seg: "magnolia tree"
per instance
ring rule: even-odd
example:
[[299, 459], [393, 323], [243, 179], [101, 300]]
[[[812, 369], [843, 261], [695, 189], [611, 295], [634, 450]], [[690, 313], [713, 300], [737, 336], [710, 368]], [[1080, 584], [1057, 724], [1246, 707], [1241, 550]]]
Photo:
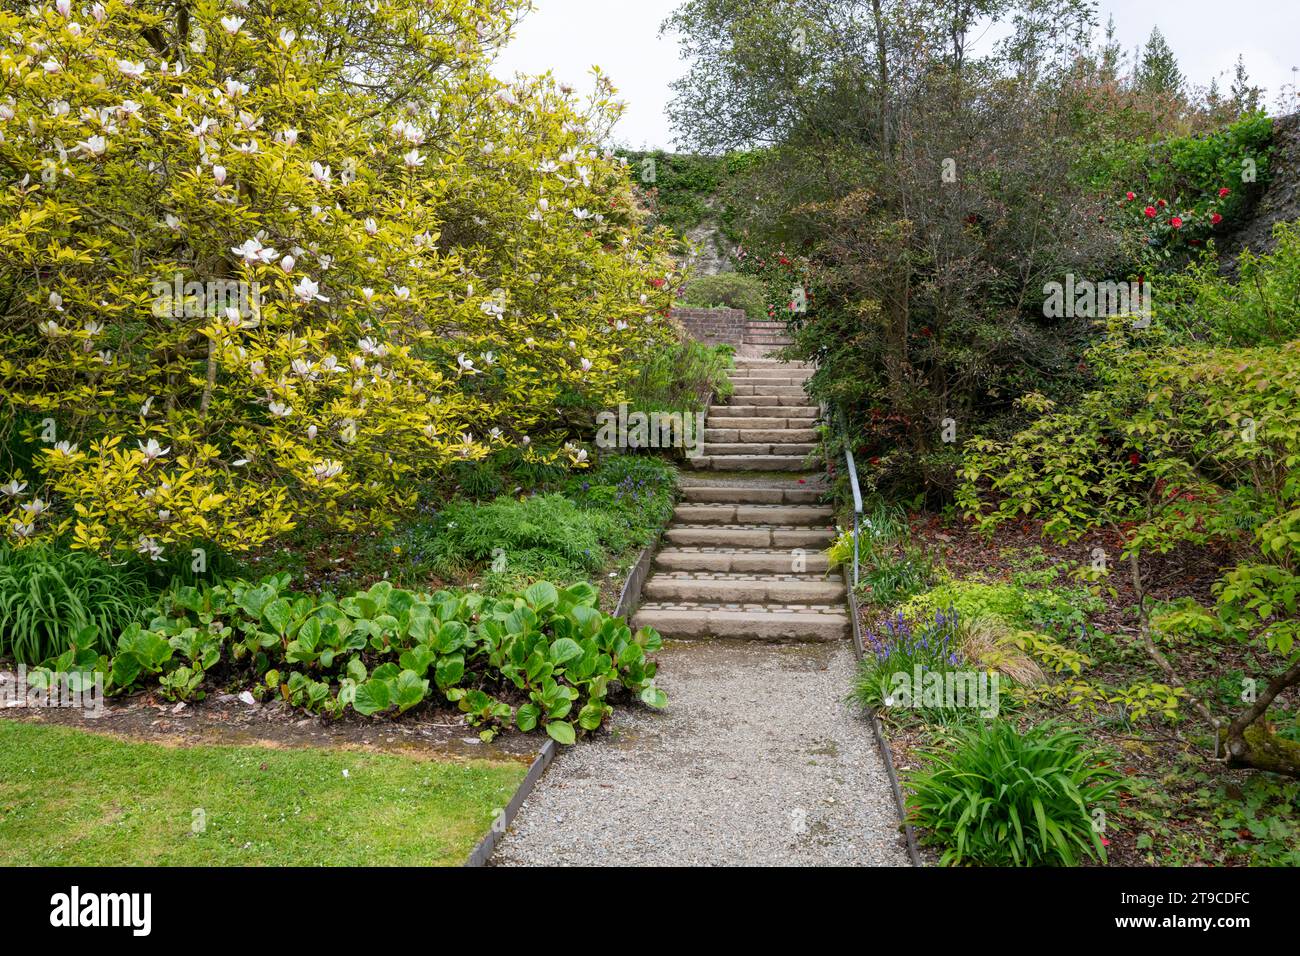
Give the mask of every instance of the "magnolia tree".
[[60, 537], [97, 552], [134, 549], [155, 558], [199, 540], [237, 551], [263, 544], [309, 512], [344, 530], [380, 521], [411, 500], [416, 479], [512, 445], [543, 459], [583, 460], [569, 434], [594, 408], [619, 400], [636, 358], [673, 337], [664, 316], [677, 283], [669, 237], [646, 227], [621, 163], [594, 147], [618, 113], [606, 80], [585, 104], [547, 80], [496, 81], [488, 71], [490, 51], [504, 39], [517, 13], [515, 0], [234, 0], [161, 3], [61, 0], [20, 13], [0, 11], [0, 326], [0, 468], [0, 513], [11, 541]]

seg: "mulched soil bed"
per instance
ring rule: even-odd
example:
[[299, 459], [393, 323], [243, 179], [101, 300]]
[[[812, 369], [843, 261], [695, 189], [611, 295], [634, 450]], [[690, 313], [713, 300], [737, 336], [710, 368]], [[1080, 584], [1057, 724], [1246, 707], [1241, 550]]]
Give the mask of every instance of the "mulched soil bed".
[[[1120, 769], [1127, 778], [1141, 778], [1162, 796], [1165, 806], [1156, 812], [1141, 795], [1123, 797], [1120, 821], [1115, 821], [1108, 835], [1110, 865], [1150, 866], [1149, 851], [1137, 847], [1144, 833], [1159, 850], [1175, 845], [1189, 849], [1171, 861], [1162, 855], [1156, 860], [1191, 865], [1241, 865], [1250, 862], [1246, 856], [1224, 852], [1212, 793], [1221, 785], [1236, 794], [1254, 773], [1227, 769], [1213, 759], [1212, 729], [1185, 703], [1181, 723], [1171, 726], [1161, 721], [1147, 721], [1128, 729], [1111, 726], [1116, 722], [1080, 709], [1036, 707], [1030, 715], [1037, 721], [1053, 716], [1077, 722], [1098, 744], [1120, 752], [1123, 759]], [[942, 520], [938, 515], [921, 514], [911, 517], [912, 538], [955, 578], [1010, 581], [1013, 562], [1040, 555], [1048, 565], [1065, 562], [1074, 567], [1090, 562], [1094, 547], [1104, 548], [1113, 568], [1102, 594], [1106, 609], [1090, 618], [1091, 626], [1116, 637], [1119, 650], [1100, 659], [1082, 676], [1109, 684], [1126, 684], [1143, 677], [1164, 682], [1165, 677], [1137, 643], [1136, 596], [1125, 566], [1116, 567], [1123, 542], [1101, 533], [1063, 547], [1041, 536], [1041, 522], [1028, 520], [1007, 523], [987, 539], [962, 523]], [[1185, 548], [1150, 562], [1150, 597], [1158, 601], [1190, 596], [1208, 607], [1214, 603], [1210, 588], [1233, 558], [1227, 553]], [[1264, 672], [1248, 648], [1217, 644], [1212, 652], [1172, 653], [1179, 675], [1195, 688], [1239, 671], [1260, 677]], [[920, 750], [933, 741], [933, 734], [919, 725], [887, 720], [885, 731], [900, 774], [920, 766]], [[870, 626], [879, 609], [863, 605], [863, 626]], [[1157, 820], [1134, 819], [1129, 813], [1156, 813]], [[1251, 834], [1243, 830], [1237, 835], [1247, 843]], [[1194, 779], [1198, 772], [1208, 775], [1210, 781]]]
[[249, 704], [234, 694], [216, 693], [202, 701], [186, 704], [170, 703], [148, 692], [106, 701], [98, 718], [78, 709], [10, 707], [0, 712], [2, 718], [75, 727], [85, 730], [160, 743], [234, 745], [280, 747], [349, 747], [398, 753], [409, 756], [452, 759], [531, 760], [546, 739], [541, 735], [507, 731], [484, 744], [456, 711], [421, 706], [398, 719], [378, 720], [350, 713], [334, 720], [311, 716], [277, 701]]

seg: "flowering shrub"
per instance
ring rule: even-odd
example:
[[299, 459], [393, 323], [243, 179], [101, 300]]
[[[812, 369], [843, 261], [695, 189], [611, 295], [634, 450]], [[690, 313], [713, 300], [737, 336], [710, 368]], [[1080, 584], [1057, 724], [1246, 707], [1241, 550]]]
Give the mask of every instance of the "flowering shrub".
[[308, 513], [343, 531], [384, 523], [413, 497], [415, 479], [513, 445], [541, 461], [583, 462], [586, 452], [566, 440], [594, 409], [618, 401], [635, 371], [630, 359], [674, 338], [663, 321], [677, 282], [667, 233], [647, 230], [621, 163], [591, 147], [617, 112], [605, 83], [587, 108], [545, 79], [501, 83], [490, 77], [488, 56], [518, 11], [512, 0], [377, 4], [357, 0], [199, 1], [181, 6], [62, 1], [0, 14], [0, 404], [0, 478], [14, 490], [0, 502], [5, 533], [20, 541], [67, 536], [77, 549], [134, 550], [157, 559], [206, 541], [236, 553], [266, 543]]

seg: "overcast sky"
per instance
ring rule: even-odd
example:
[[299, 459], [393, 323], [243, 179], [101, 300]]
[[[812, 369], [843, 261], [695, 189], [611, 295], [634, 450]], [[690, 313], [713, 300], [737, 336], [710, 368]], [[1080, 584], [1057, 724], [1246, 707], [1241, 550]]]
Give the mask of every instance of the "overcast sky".
[[[582, 90], [590, 90], [589, 69], [598, 63], [613, 80], [628, 108], [614, 136], [622, 145], [671, 148], [673, 133], [664, 109], [671, 95], [667, 85], [685, 70], [673, 37], [658, 37], [659, 24], [678, 5], [677, 0], [534, 0], [535, 9], [518, 28], [514, 41], [501, 53], [495, 72], [505, 78], [517, 71], [533, 73], [553, 72], [557, 78]], [[1266, 88], [1269, 110], [1277, 112], [1283, 85], [1290, 89], [1296, 78], [1292, 68], [1300, 65], [1300, 2], [1293, 0], [1101, 0], [1101, 22], [1113, 14], [1120, 43], [1129, 50], [1145, 41], [1154, 25], [1159, 25], [1178, 57], [1184, 73], [1197, 85], [1207, 84], [1212, 76], [1220, 76], [1220, 88], [1226, 91], [1238, 53], [1244, 55], [1253, 82]], [[997, 38], [988, 33], [974, 47], [980, 51]]]

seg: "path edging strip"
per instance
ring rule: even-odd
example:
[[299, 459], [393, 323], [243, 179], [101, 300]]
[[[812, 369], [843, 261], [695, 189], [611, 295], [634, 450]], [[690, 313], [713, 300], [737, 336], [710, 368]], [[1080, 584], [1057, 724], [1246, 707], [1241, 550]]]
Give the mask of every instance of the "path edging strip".
[[523, 780], [500, 815], [495, 819], [491, 828], [471, 853], [464, 866], [469, 867], [482, 867], [487, 865], [499, 841], [505, 834], [527, 798], [540, 780], [545, 770], [555, 758], [558, 748], [557, 742], [549, 738], [544, 742]]
[[[866, 708], [866, 714], [884, 764], [894, 798], [897, 814], [904, 831], [909, 856], [912, 866], [923, 867], [914, 830], [907, 818], [906, 807], [901, 785], [892, 757], [892, 751], [886, 738], [875, 708]], [[862, 637], [858, 605], [847, 568], [842, 565], [841, 573], [845, 581], [852, 627], [854, 654], [859, 662], [865, 657], [865, 647]]]

